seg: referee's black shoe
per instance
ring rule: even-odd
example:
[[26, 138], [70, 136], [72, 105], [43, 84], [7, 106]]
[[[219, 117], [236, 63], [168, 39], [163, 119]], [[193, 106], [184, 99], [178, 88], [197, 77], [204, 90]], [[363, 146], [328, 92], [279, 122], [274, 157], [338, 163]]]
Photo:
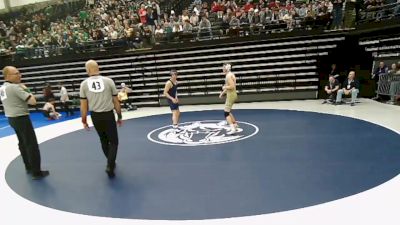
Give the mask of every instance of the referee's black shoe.
[[114, 178], [115, 176], [114, 169], [109, 166], [107, 166], [106, 171], [107, 174], [109, 178]]
[[41, 172], [33, 173], [32, 175], [32, 179], [35, 180], [39, 180], [49, 175], [50, 174], [49, 171], [39, 171]]

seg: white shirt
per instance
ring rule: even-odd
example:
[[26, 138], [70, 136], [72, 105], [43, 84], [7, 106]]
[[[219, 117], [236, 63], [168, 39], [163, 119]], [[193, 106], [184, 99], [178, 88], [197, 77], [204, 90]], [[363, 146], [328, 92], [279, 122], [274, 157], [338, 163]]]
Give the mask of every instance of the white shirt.
[[155, 34], [159, 34], [157, 33], [163, 34], [164, 32], [164, 31], [161, 27], [160, 29], [156, 29], [155, 32]]
[[68, 93], [67, 89], [63, 86], [62, 85], [60, 92], [60, 101], [63, 102], [69, 101]]
[[51, 103], [47, 102], [47, 104], [46, 102], [43, 108], [44, 111], [53, 112], [55, 111], [54, 107]]

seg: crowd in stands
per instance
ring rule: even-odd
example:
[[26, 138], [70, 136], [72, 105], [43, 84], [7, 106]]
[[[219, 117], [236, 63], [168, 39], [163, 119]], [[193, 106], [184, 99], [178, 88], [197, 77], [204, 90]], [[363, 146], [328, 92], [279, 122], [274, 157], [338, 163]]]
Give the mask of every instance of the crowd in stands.
[[[50, 5], [39, 12], [27, 13], [0, 21], [0, 54], [9, 54], [15, 51], [17, 55], [27, 58], [39, 58], [63, 54], [67, 51], [81, 52], [90, 50], [92, 48], [101, 50], [110, 47], [122, 46], [134, 49], [170, 41], [209, 39], [218, 36], [243, 36], [276, 30], [311, 29], [317, 26], [326, 29], [335, 29], [343, 27], [344, 10], [344, 0], [323, 0], [311, 1], [307, 4], [290, 1], [282, 2], [275, 0], [220, 0], [216, 1], [194, 0], [191, 6], [184, 9], [180, 12], [172, 10], [166, 10], [163, 3], [157, 0], [88, 0], [68, 2], [60, 1], [54, 5]], [[369, 9], [393, 2], [395, 0], [366, 0], [361, 8]]]

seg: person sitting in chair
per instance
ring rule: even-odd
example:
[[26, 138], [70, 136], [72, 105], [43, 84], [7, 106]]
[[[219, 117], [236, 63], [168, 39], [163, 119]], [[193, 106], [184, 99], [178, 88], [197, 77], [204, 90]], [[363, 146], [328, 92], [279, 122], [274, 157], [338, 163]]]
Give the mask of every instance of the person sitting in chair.
[[354, 71], [350, 71], [348, 75], [348, 78], [344, 81], [342, 89], [338, 90], [338, 93], [336, 99], [336, 104], [341, 104], [342, 100], [342, 96], [343, 94], [347, 95], [351, 95], [351, 106], [354, 106], [357, 96], [359, 92], [359, 87], [360, 85], [358, 80], [355, 80], [355, 73]]
[[123, 104], [125, 109], [127, 110], [131, 110], [132, 108], [132, 107], [129, 103], [128, 93], [131, 93], [132, 91], [132, 89], [128, 87], [127, 87], [125, 83], [121, 83], [121, 88], [118, 94], [118, 100]]
[[335, 79], [335, 75], [331, 74], [329, 77], [329, 81], [328, 82], [325, 86], [325, 91], [329, 97], [328, 98], [327, 100], [324, 100], [323, 104], [326, 103], [334, 103], [337, 95], [337, 91], [338, 91], [340, 87], [339, 83], [337, 79]]
[[55, 120], [60, 119], [61, 115], [60, 113], [56, 112], [54, 105], [55, 105], [55, 100], [54, 98], [50, 98], [45, 104], [43, 108], [43, 115], [50, 120]]

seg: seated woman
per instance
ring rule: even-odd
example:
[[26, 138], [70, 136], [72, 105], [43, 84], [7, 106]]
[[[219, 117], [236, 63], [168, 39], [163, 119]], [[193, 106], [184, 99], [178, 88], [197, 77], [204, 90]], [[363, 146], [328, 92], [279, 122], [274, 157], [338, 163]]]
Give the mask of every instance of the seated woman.
[[56, 112], [54, 105], [55, 105], [55, 100], [54, 98], [50, 98], [45, 104], [43, 108], [43, 115], [50, 120], [55, 120], [60, 119], [61, 115], [60, 113]]
[[123, 104], [124, 108], [127, 110], [131, 110], [132, 108], [132, 107], [129, 103], [128, 93], [131, 93], [132, 91], [132, 89], [128, 87], [127, 87], [125, 83], [121, 83], [121, 88], [119, 92], [117, 97], [121, 104]]

